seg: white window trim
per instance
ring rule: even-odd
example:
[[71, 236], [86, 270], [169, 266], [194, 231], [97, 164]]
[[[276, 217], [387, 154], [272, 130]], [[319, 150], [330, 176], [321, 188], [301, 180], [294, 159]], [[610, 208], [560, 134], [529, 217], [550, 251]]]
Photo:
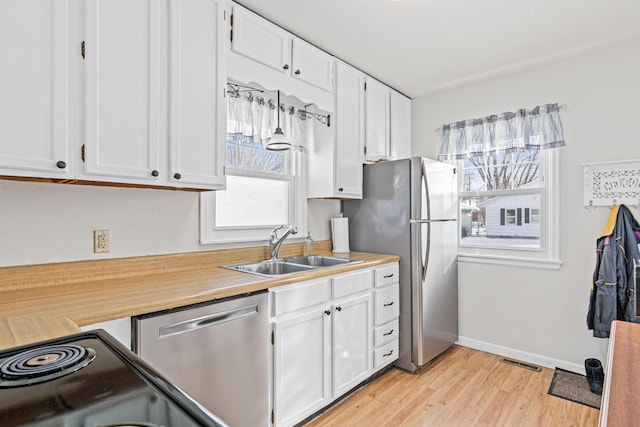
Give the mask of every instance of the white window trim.
[[[263, 244], [265, 240], [268, 240], [272, 229], [281, 224], [275, 224], [262, 226], [242, 227], [216, 227], [215, 222], [216, 203], [215, 192], [202, 192], [200, 198], [200, 244], [250, 243]], [[295, 225], [298, 229], [297, 239], [290, 237], [286, 241], [294, 241], [303, 239], [307, 233], [307, 216], [306, 189], [307, 185], [306, 170], [306, 156], [300, 152], [290, 151], [288, 160], [291, 174], [280, 177], [263, 173], [233, 169], [225, 170], [225, 175], [230, 173], [240, 176], [272, 177], [274, 179], [288, 180], [292, 184], [290, 189], [293, 199], [289, 207], [289, 216], [292, 220], [290, 225]]]
[[541, 177], [545, 183], [545, 188], [546, 196], [541, 198], [540, 212], [544, 214], [545, 221], [541, 221], [541, 236], [539, 249], [517, 249], [513, 247], [481, 247], [469, 245], [459, 244], [458, 248], [459, 252], [458, 261], [462, 263], [473, 263], [535, 268], [556, 270], [560, 269], [562, 262], [559, 258], [559, 214], [560, 210], [559, 187], [559, 154], [557, 149], [541, 150], [542, 173]]

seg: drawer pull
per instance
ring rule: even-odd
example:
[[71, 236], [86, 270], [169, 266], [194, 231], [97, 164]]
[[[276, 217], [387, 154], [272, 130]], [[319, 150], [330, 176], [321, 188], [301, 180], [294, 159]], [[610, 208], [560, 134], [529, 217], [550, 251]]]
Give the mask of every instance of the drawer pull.
[[392, 302], [384, 304], [382, 305], [385, 307], [392, 306], [394, 304], [393, 300]]
[[394, 276], [394, 274], [392, 273], [388, 275], [383, 275], [383, 278], [390, 278]]
[[383, 336], [387, 336], [393, 334], [394, 330], [392, 328], [389, 332], [385, 333], [383, 333]]
[[382, 357], [387, 357], [392, 355], [393, 354], [393, 350], [390, 350], [390, 352], [382, 355], [384, 356]]

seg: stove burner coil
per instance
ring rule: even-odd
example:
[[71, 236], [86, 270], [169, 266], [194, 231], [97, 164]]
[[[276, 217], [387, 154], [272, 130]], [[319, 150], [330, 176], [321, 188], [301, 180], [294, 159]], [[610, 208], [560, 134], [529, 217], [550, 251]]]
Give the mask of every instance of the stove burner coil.
[[88, 365], [95, 357], [95, 351], [90, 348], [86, 348], [75, 345], [56, 345], [36, 348], [22, 352], [7, 359], [0, 364], [0, 387], [15, 387], [40, 383], [72, 373]]

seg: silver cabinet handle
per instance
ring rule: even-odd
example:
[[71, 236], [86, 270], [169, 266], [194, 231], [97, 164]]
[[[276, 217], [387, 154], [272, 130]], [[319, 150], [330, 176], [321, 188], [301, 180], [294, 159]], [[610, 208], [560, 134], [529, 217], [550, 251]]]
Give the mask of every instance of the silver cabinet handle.
[[160, 339], [175, 335], [193, 331], [204, 328], [239, 319], [245, 317], [257, 314], [258, 310], [258, 306], [256, 305], [246, 307], [220, 312], [205, 316], [160, 327], [159, 330], [159, 337]]
[[388, 336], [392, 334], [393, 334], [394, 330], [392, 328], [389, 332], [385, 333], [383, 333], [383, 336]]

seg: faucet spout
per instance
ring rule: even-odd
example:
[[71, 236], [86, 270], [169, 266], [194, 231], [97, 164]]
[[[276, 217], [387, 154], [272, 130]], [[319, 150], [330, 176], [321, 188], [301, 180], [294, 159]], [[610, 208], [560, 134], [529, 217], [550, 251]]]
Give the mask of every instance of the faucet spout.
[[277, 259], [278, 253], [280, 247], [284, 241], [289, 235], [293, 235], [297, 234], [298, 230], [296, 226], [289, 226], [282, 236], [278, 240], [276, 231], [284, 227], [284, 225], [276, 227], [271, 233], [270, 238], [270, 244], [274, 246], [271, 255], [271, 260]]

